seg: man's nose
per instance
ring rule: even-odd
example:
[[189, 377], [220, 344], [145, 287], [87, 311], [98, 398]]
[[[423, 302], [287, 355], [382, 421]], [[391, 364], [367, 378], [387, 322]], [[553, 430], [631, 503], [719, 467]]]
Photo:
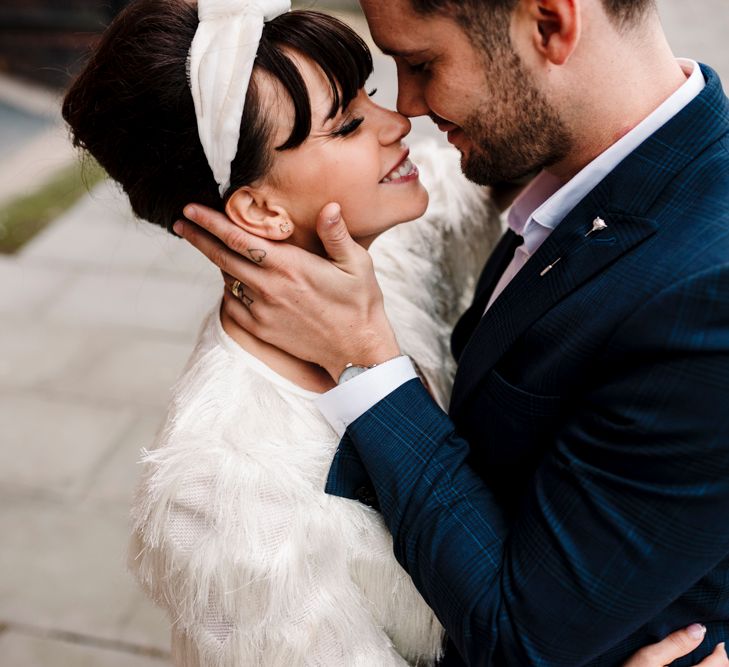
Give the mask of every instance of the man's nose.
[[423, 94], [423, 86], [417, 77], [405, 71], [406, 66], [398, 64], [398, 82], [397, 107], [398, 112], [408, 117], [415, 117], [428, 115], [430, 111]]

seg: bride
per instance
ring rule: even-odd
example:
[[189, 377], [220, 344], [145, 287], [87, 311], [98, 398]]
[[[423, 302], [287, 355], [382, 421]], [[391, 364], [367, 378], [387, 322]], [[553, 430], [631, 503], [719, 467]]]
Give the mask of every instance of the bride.
[[[313, 11], [288, 12], [288, 1], [201, 0], [198, 7], [183, 0], [135, 0], [114, 20], [65, 98], [63, 111], [76, 145], [89, 151], [124, 189], [137, 216], [170, 230], [190, 199], [220, 209], [248, 233], [325, 253], [316, 233], [316, 217], [327, 202], [339, 201], [351, 235], [370, 250], [400, 346], [420, 364], [424, 380], [441, 403], [448, 399], [453, 369], [447, 349], [448, 332], [468, 301], [470, 288], [501, 226], [487, 195], [460, 176], [457, 154], [430, 145], [411, 152], [403, 142], [411, 127], [407, 118], [378, 106], [363, 88], [373, 66], [367, 46], [350, 28], [333, 18]], [[143, 452], [143, 472], [134, 503], [130, 565], [145, 591], [170, 614], [174, 665], [189, 667], [296, 666], [380, 667], [437, 664], [443, 657], [443, 629], [393, 556], [391, 538], [370, 497], [359, 502], [325, 494], [323, 485], [339, 439], [312, 402], [334, 384], [325, 370], [257, 340], [224, 315], [218, 302], [203, 324], [194, 350], [173, 391], [166, 421], [153, 446]], [[636, 656], [634, 667], [663, 664], [692, 650], [701, 640], [686, 630]], [[246, 287], [235, 281], [227, 288], [245, 302]], [[462, 303], [448, 303], [454, 285], [462, 286]], [[446, 664], [463, 664], [449, 651]]]

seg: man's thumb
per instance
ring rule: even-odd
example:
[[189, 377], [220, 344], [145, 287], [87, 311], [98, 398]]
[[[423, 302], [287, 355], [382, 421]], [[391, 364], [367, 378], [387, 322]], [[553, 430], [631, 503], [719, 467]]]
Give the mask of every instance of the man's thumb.
[[356, 244], [351, 237], [341, 214], [341, 209], [338, 203], [329, 203], [321, 210], [317, 222], [317, 232], [330, 258], [334, 261], [340, 263], [345, 262], [351, 255]]
[[705, 625], [695, 624], [672, 633], [656, 644], [650, 645], [642, 649], [622, 667], [651, 667], [655, 665], [667, 665], [695, 650], [703, 641], [706, 631]]

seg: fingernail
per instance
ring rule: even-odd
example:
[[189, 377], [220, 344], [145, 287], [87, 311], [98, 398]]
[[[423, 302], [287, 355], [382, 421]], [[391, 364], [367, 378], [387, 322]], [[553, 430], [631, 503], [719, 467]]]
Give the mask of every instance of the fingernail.
[[695, 640], [698, 640], [703, 638], [706, 632], [706, 627], [701, 624], [696, 623], [688, 626], [687, 630], [688, 636]]
[[338, 222], [340, 220], [341, 214], [341, 210], [338, 205], [335, 211], [331, 212], [329, 218], [328, 217], [329, 222], [333, 224]]
[[181, 221], [176, 221], [173, 225], [173, 230], [178, 236], [182, 236], [183, 224]]
[[196, 214], [196, 210], [194, 206], [190, 205], [187, 205], [183, 210], [184, 213], [187, 218], [192, 219], [194, 218]]

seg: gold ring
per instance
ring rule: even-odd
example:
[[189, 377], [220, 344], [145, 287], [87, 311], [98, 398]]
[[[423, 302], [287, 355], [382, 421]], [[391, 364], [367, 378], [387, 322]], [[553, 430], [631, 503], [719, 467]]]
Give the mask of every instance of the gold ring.
[[241, 281], [236, 280], [231, 284], [230, 290], [233, 294], [233, 295], [239, 299], [242, 299], [243, 296], [242, 285]]

